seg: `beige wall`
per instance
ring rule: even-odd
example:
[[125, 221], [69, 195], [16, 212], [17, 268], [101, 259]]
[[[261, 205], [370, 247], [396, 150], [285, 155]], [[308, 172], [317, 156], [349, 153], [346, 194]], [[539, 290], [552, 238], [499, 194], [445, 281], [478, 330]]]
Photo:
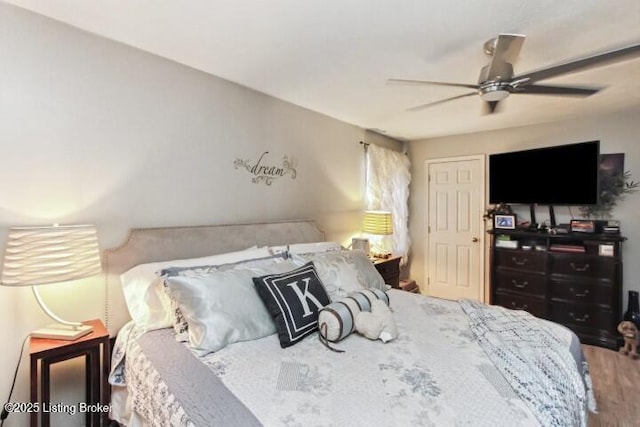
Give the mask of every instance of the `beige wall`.
[[[360, 140], [397, 148], [402, 145], [384, 137], [180, 65], [86, 33], [0, 2], [0, 240], [4, 242], [8, 226], [21, 225], [96, 223], [102, 249], [120, 244], [131, 227], [211, 224], [309, 218], [317, 221], [329, 239], [349, 244], [351, 236], [359, 232], [363, 190], [363, 150]], [[4, 327], [4, 346], [0, 356], [0, 392], [4, 399], [9, 390], [21, 343], [29, 331], [50, 322], [36, 304], [29, 288], [14, 289], [0, 286], [0, 322]], [[75, 320], [103, 317], [104, 291], [100, 279], [66, 286], [69, 296], [61, 296], [56, 287], [43, 287], [44, 297], [59, 315]], [[270, 151], [266, 161], [277, 166], [284, 155], [297, 157], [297, 179], [284, 176], [269, 186], [253, 183], [247, 171], [234, 169], [235, 158], [256, 160], [264, 151]], [[53, 401], [77, 402], [82, 399], [82, 367], [75, 363], [55, 368]], [[24, 354], [13, 401], [28, 400], [28, 356]], [[82, 425], [82, 415], [71, 418], [55, 415], [55, 425]], [[14, 413], [7, 421], [6, 426], [26, 425], [26, 417]]]
[[[545, 124], [494, 131], [409, 142], [409, 152], [412, 164], [412, 179], [410, 201], [410, 231], [412, 239], [412, 251], [409, 275], [424, 286], [425, 269], [426, 217], [427, 207], [425, 165], [425, 160], [476, 154], [487, 155], [493, 153], [510, 151], [593, 140], [601, 140], [600, 153], [625, 153], [625, 169], [630, 170], [635, 181], [640, 180], [640, 146], [639, 142], [640, 128], [640, 110], [624, 111], [600, 117], [591, 117], [551, 124]], [[615, 209], [614, 218], [621, 221], [622, 234], [629, 239], [623, 244], [624, 269], [623, 273], [624, 289], [623, 301], [626, 310], [627, 290], [640, 290], [640, 265], [636, 260], [640, 251], [640, 193], [630, 195]], [[555, 207], [556, 221], [566, 223], [572, 216], [579, 218], [579, 210], [575, 207], [570, 210], [566, 207]], [[522, 173], [544, 173], [544, 165], [524, 165]], [[548, 209], [539, 207], [535, 212], [538, 222], [548, 220]], [[529, 212], [526, 206], [521, 213], [528, 218]], [[517, 177], [514, 177], [514, 185], [517, 185]], [[487, 177], [487, 199], [488, 197], [488, 175]]]

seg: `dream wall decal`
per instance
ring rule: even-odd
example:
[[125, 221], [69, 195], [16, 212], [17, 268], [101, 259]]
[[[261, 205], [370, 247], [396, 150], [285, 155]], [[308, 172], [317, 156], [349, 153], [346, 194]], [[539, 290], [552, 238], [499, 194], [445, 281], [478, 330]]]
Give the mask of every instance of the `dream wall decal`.
[[243, 168], [252, 175], [252, 182], [256, 184], [263, 183], [270, 186], [275, 180], [290, 174], [291, 179], [296, 179], [297, 173], [297, 159], [292, 156], [284, 155], [281, 160], [281, 165], [277, 166], [268, 164], [266, 157], [270, 152], [266, 151], [255, 161], [248, 159], [236, 158], [234, 165], [235, 169]]

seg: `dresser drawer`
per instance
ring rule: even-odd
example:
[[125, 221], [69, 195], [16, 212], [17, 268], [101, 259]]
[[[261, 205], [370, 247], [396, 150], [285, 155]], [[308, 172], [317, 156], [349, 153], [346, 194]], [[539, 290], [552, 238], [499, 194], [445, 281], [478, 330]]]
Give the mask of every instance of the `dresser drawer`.
[[602, 307], [609, 308], [613, 307], [615, 294], [610, 286], [597, 285], [592, 282], [586, 281], [564, 281], [552, 280], [549, 288], [551, 299], [555, 301], [561, 301], [573, 303], [577, 303], [598, 305]]
[[554, 274], [572, 276], [584, 278], [603, 279], [612, 280], [616, 277], [617, 261], [614, 259], [603, 257], [578, 254], [554, 254], [551, 258], [551, 273]]
[[615, 328], [616, 320], [614, 314], [611, 310], [606, 310], [594, 305], [573, 303], [567, 304], [552, 301], [551, 306], [551, 320], [568, 326], [575, 325], [584, 328], [597, 329], [605, 331], [610, 331]]
[[525, 271], [530, 271], [542, 273], [546, 273], [547, 269], [547, 256], [545, 252], [528, 251], [504, 250], [496, 249], [496, 266], [499, 268], [504, 268], [515, 269]]
[[496, 304], [511, 309], [527, 311], [535, 316], [542, 318], [546, 318], [546, 305], [544, 300], [535, 299], [528, 297], [523, 297], [510, 294], [500, 293], [496, 293]]
[[544, 298], [546, 293], [546, 276], [533, 273], [522, 273], [510, 271], [498, 271], [496, 275], [496, 290], [503, 290], [537, 296]]

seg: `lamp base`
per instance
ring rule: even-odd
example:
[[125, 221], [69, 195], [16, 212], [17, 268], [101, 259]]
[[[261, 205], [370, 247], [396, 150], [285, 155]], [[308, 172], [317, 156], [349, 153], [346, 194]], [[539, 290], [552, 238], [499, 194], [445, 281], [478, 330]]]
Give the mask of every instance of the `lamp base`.
[[391, 258], [392, 254], [391, 252], [385, 252], [382, 251], [378, 252], [373, 252], [371, 253], [371, 257], [378, 259], [387, 259]]
[[92, 332], [93, 327], [89, 325], [83, 325], [75, 327], [62, 324], [52, 324], [43, 328], [30, 332], [30, 337], [38, 338], [65, 340], [72, 341], [77, 339]]

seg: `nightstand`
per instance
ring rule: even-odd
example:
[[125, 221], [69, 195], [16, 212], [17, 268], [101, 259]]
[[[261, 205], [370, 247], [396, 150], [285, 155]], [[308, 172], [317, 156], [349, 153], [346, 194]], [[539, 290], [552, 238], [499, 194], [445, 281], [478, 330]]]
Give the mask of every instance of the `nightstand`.
[[400, 278], [400, 264], [401, 256], [393, 256], [385, 259], [379, 258], [374, 258], [373, 263], [375, 267], [383, 278], [386, 284], [390, 285], [394, 288], [399, 288]]
[[32, 403], [39, 402], [39, 411], [31, 413], [31, 427], [37, 427], [39, 413], [41, 417], [41, 426], [46, 427], [50, 425], [50, 410], [51, 406], [50, 397], [50, 365], [78, 357], [84, 356], [86, 363], [86, 403], [89, 408], [81, 408], [82, 404], [72, 404], [77, 412], [86, 409], [86, 426], [99, 426], [102, 422], [107, 426], [109, 413], [110, 393], [108, 378], [110, 367], [110, 351], [109, 332], [99, 319], [82, 322], [94, 326], [92, 332], [74, 341], [34, 338], [30, 338], [31, 392], [30, 397]]

